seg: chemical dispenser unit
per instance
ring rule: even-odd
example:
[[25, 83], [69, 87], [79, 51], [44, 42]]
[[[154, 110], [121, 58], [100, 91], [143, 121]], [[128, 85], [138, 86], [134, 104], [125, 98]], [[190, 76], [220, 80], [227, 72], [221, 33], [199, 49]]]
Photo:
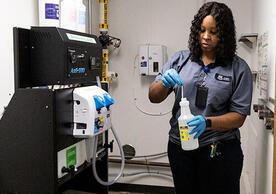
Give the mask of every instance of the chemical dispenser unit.
[[[108, 167], [107, 163], [108, 149], [114, 146], [108, 142], [108, 129], [112, 129], [110, 109], [114, 101], [107, 91], [107, 84], [100, 83], [102, 68], [102, 49], [97, 37], [93, 35], [52, 27], [33, 27], [30, 29], [14, 28], [15, 93], [7, 107], [0, 121], [0, 145], [2, 149], [0, 153], [0, 193], [16, 193], [25, 194], [29, 193], [44, 194], [61, 194], [70, 190], [74, 193], [80, 192], [108, 193], [108, 187], [103, 185], [108, 180]], [[119, 178], [118, 174], [115, 181]]]

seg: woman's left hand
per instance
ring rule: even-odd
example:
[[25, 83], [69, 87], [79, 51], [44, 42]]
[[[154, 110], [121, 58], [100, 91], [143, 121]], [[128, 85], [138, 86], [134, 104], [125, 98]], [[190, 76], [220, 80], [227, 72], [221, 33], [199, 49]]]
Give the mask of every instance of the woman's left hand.
[[193, 130], [188, 133], [191, 134], [196, 133], [196, 136], [195, 134], [194, 139], [198, 138], [205, 130], [206, 128], [206, 120], [203, 116], [199, 115], [197, 116], [196, 116], [187, 122], [188, 126], [190, 127], [194, 127], [194, 129], [191, 129]]

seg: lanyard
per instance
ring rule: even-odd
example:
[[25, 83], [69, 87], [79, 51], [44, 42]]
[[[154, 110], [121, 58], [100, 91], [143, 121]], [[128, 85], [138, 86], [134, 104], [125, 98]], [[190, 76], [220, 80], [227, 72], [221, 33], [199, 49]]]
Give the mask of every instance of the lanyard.
[[201, 86], [203, 86], [203, 88], [206, 84], [206, 80], [207, 74], [208, 73], [204, 72], [204, 76]]
[[206, 85], [206, 81], [207, 73], [208, 72], [210, 71], [210, 67], [208, 66], [204, 66], [203, 68], [204, 76], [201, 86], [205, 86]]

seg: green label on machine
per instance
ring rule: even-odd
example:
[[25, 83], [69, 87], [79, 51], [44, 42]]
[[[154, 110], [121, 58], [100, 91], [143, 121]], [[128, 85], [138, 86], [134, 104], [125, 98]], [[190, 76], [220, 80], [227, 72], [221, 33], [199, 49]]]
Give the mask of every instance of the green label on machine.
[[75, 146], [67, 150], [66, 151], [66, 164], [67, 168], [71, 166], [72, 165], [74, 165], [75, 166], [77, 162], [76, 153], [76, 146]]
[[67, 33], [66, 34], [68, 38], [68, 39], [76, 41], [86, 42], [88, 43], [92, 43], [96, 44], [96, 43], [95, 39], [90, 37], [73, 34]]

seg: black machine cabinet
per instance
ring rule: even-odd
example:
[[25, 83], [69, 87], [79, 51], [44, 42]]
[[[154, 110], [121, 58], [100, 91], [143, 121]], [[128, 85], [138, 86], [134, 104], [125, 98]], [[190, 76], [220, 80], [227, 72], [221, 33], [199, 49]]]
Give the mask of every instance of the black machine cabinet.
[[[102, 53], [100, 44], [96, 36], [72, 31], [54, 27], [33, 27], [30, 29], [14, 28], [14, 66], [15, 92], [0, 121], [0, 194], [63, 194], [70, 190], [75, 194], [79, 192], [99, 193], [108, 194], [108, 187], [99, 184], [94, 178], [90, 161], [85, 161], [76, 169], [58, 178], [58, 153], [83, 140], [72, 136], [73, 126], [73, 91], [74, 87], [95, 85], [97, 76], [101, 77], [102, 63]], [[108, 132], [100, 135], [97, 147], [97, 172], [102, 180], [107, 181], [108, 171], [107, 159], [108, 155]], [[49, 86], [60, 85], [59, 89], [49, 89]], [[102, 88], [107, 91], [107, 84], [102, 83]], [[68, 87], [61, 87], [65, 85]]]
[[[69, 133], [72, 129], [69, 124], [73, 121], [71, 108], [72, 104], [72, 89], [65, 89], [53, 91], [48, 89], [18, 89], [12, 98], [3, 116], [0, 121], [0, 145], [1, 149], [0, 156], [0, 193], [29, 194], [27, 193], [44, 194], [60, 194], [69, 190], [102, 193], [108, 193], [108, 188], [97, 183], [93, 176], [92, 171], [91, 163], [85, 163], [73, 174], [68, 174], [58, 180], [57, 173], [57, 152], [81, 140], [69, 135], [65, 135], [62, 133], [68, 129]], [[97, 167], [99, 175], [103, 180], [107, 180], [107, 150], [103, 150], [97, 162]]]
[[19, 78], [23, 85], [29, 84], [29, 86], [62, 85], [79, 83], [84, 84], [96, 84], [96, 76], [102, 77], [102, 48], [98, 38], [94, 35], [53, 27], [32, 27], [30, 30], [18, 28], [14, 28], [14, 36], [16, 40], [14, 45], [16, 53], [15, 62], [19, 62], [21, 63], [16, 72], [21, 74], [24, 78], [23, 80]]

